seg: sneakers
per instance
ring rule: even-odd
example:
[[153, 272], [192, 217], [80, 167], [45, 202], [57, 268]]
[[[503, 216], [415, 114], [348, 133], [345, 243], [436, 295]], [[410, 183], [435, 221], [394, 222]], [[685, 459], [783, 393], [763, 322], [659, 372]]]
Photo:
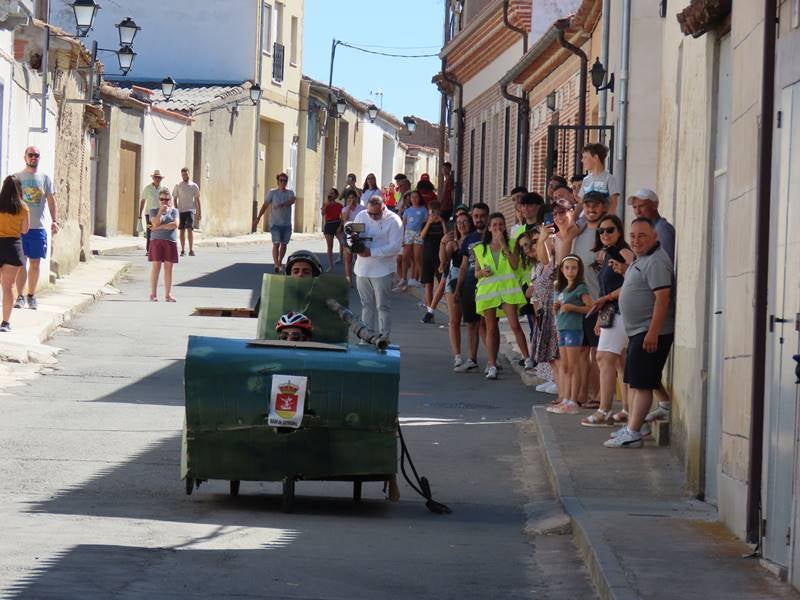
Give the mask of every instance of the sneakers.
[[185, 250], [181, 250], [180, 255], [181, 257], [186, 256]]
[[497, 378], [497, 367], [493, 365], [488, 367], [486, 371], [485, 378], [489, 380], [496, 380]]
[[10, 323], [7, 321], [2, 321], [2, 323], [0, 323], [0, 332], [10, 332], [11, 330]]
[[578, 404], [574, 401], [570, 399], [563, 399], [560, 403], [553, 405], [547, 407], [545, 411], [556, 414], [578, 414], [580, 410]]
[[195, 252], [192, 250], [189, 251], [189, 256], [195, 256]]
[[35, 310], [39, 309], [38, 308], [38, 302], [35, 296], [29, 295], [28, 295], [26, 299], [28, 309]]
[[[644, 423], [640, 429], [639, 433], [642, 438], [646, 438], [650, 436], [652, 432], [650, 424]], [[622, 434], [627, 428], [627, 424], [610, 433], [610, 437], [614, 438]]]
[[529, 371], [533, 370], [536, 366], [536, 364], [533, 360], [532, 358], [527, 358], [525, 359], [524, 360], [524, 370]]
[[434, 323], [434, 313], [430, 312], [426, 312], [426, 314], [422, 317], [421, 322], [427, 324]]
[[400, 280], [392, 290], [394, 292], [401, 292], [405, 291], [408, 285], [407, 281], [405, 280]]
[[409, 287], [415, 287], [413, 288], [421, 287], [421, 285], [416, 279], [412, 278], [408, 280], [407, 285]]
[[548, 382], [548, 384], [544, 390], [543, 391], [548, 394], [556, 395], [558, 394], [558, 390], [557, 385], [555, 382]]
[[671, 406], [668, 404], [664, 404], [659, 402], [658, 406], [653, 410], [649, 412], [645, 418], [645, 422], [658, 421], [669, 421], [671, 413]]
[[462, 357], [460, 355], [456, 355], [453, 360], [453, 364], [454, 370], [461, 366], [464, 362]]
[[459, 365], [454, 365], [454, 371], [460, 373], [465, 373], [474, 370], [478, 368], [478, 364], [471, 359], [467, 359], [467, 360], [463, 362]]
[[641, 433], [630, 431], [627, 426], [617, 431], [615, 436], [604, 442], [604, 446], [608, 448], [639, 448], [643, 446], [642, 434]]
[[552, 382], [548, 381], [538, 384], [534, 389], [538, 392], [545, 392]]
[[25, 298], [23, 295], [19, 295], [16, 300], [13, 306], [14, 308], [23, 309], [27, 306]]

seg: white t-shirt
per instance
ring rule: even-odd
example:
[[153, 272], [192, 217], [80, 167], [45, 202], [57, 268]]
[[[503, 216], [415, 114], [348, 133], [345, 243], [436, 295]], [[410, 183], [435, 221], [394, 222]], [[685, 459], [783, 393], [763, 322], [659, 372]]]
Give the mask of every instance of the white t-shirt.
[[181, 212], [189, 212], [196, 213], [197, 203], [199, 196], [199, 186], [195, 183], [190, 181], [186, 182], [180, 181], [175, 187], [173, 191], [173, 198], [176, 198], [177, 209]]
[[588, 174], [583, 180], [579, 195], [582, 199], [587, 192], [594, 191], [604, 193], [609, 195], [609, 197], [620, 193], [619, 186], [614, 175], [605, 170], [599, 174]]

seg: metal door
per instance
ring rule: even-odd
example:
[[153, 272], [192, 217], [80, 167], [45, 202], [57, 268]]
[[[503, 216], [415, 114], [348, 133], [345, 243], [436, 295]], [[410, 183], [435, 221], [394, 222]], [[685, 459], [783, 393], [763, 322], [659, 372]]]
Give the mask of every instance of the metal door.
[[117, 232], [123, 235], [135, 235], [137, 229], [138, 205], [139, 201], [138, 184], [139, 147], [122, 141], [120, 150], [119, 188]]
[[713, 225], [711, 257], [711, 292], [709, 301], [707, 375], [707, 395], [705, 409], [704, 499], [716, 506], [718, 496], [719, 458], [719, 448], [721, 436], [721, 406], [724, 357], [724, 323], [722, 310], [725, 304], [726, 248], [727, 172], [731, 108], [731, 44], [729, 35], [720, 40], [716, 94], [715, 142], [714, 161], [713, 198], [711, 221]]
[[800, 272], [800, 234], [796, 225], [800, 222], [800, 83], [783, 89], [780, 106], [782, 126], [777, 132], [780, 141], [778, 163], [778, 193], [773, 219], [774, 242], [772, 255], [771, 286], [774, 292], [770, 297], [767, 348], [766, 393], [767, 431], [765, 449], [767, 482], [765, 503], [767, 524], [764, 542], [764, 556], [779, 565], [788, 566], [792, 536], [792, 501], [795, 488], [795, 473], [798, 466], [796, 455], [798, 387], [795, 383], [792, 355], [798, 352], [797, 315], [800, 311], [800, 299], [798, 295], [798, 276]]

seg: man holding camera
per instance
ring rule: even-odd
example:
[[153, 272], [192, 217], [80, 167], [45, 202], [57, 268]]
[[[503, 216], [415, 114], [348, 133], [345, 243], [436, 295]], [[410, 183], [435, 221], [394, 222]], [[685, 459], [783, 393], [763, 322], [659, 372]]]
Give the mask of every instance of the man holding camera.
[[353, 224], [363, 224], [364, 231], [358, 235], [364, 240], [363, 248], [355, 248], [354, 252], [357, 256], [354, 272], [357, 277], [357, 286], [362, 306], [361, 320], [370, 328], [388, 337], [391, 329], [390, 308], [391, 291], [396, 257], [402, 250], [403, 228], [401, 218], [386, 208], [382, 196], [377, 194], [369, 198], [366, 209], [355, 217]]

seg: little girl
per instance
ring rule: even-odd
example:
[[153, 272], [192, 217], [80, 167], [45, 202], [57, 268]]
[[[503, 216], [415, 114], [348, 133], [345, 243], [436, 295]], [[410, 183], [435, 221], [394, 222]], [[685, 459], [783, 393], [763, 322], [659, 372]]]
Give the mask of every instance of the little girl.
[[555, 290], [553, 309], [556, 314], [556, 324], [559, 340], [560, 368], [561, 372], [558, 380], [558, 384], [561, 400], [558, 404], [547, 407], [547, 411], [560, 414], [576, 414], [580, 408], [574, 399], [580, 385], [580, 371], [578, 363], [583, 341], [583, 316], [590, 311], [593, 301], [584, 282], [584, 267], [581, 258], [570, 253], [560, 261]]

